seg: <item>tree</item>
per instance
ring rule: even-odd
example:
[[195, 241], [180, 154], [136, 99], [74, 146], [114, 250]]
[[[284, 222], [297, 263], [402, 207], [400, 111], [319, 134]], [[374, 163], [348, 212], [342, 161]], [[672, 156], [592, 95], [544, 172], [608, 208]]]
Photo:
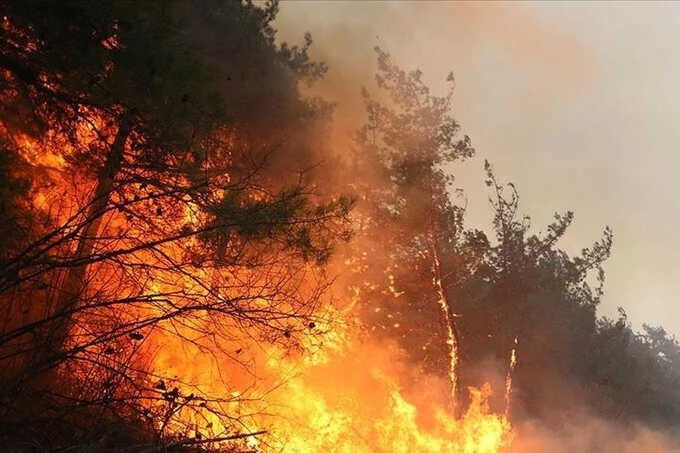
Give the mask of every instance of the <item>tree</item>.
[[[248, 337], [294, 345], [297, 332], [309, 330], [327, 284], [321, 269], [339, 238], [347, 237], [346, 217], [352, 201], [340, 196], [325, 201], [311, 189], [309, 177], [299, 168], [281, 163], [294, 156], [298, 165], [306, 165], [321, 124], [327, 119], [328, 106], [320, 100], [302, 98], [297, 85], [320, 78], [325, 68], [307, 58], [308, 36], [303, 47], [277, 46], [271, 23], [278, 9], [275, 2], [261, 8], [249, 3], [209, 0], [194, 2], [168, 0], [149, 3], [70, 1], [3, 2], [0, 54], [3, 138], [27, 167], [50, 167], [30, 195], [46, 220], [25, 242], [10, 250], [0, 269], [0, 300], [15, 316], [0, 334], [0, 361], [7, 365], [3, 374], [7, 394], [47, 375], [49, 392], [67, 401], [98, 405], [119, 415], [142, 414], [141, 398], [155, 398], [174, 407], [182, 397], [182, 406], [201, 408], [202, 400], [157, 387], [140, 359], [147, 337], [157, 330], [175, 330], [185, 342], [202, 347], [225, 347]], [[64, 392], [47, 371], [58, 368], [79, 385]], [[25, 410], [17, 400], [5, 415], [29, 418], [36, 404]], [[15, 314], [28, 306], [28, 316]]]
[[395, 65], [386, 53], [377, 48], [378, 58], [377, 85], [383, 90], [388, 101], [384, 104], [364, 92], [368, 122], [357, 135], [357, 161], [355, 168], [359, 183], [369, 195], [363, 211], [368, 219], [370, 233], [381, 237], [378, 250], [371, 253], [372, 265], [384, 272], [374, 276], [379, 282], [367, 285], [380, 289], [365, 296], [373, 302], [368, 307], [367, 319], [377, 329], [387, 331], [389, 336], [397, 336], [412, 358], [430, 370], [436, 370], [451, 380], [454, 405], [456, 398], [456, 370], [458, 334], [454, 317], [457, 309], [443, 291], [441, 260], [442, 248], [446, 246], [451, 229], [456, 228], [460, 210], [452, 204], [449, 193], [453, 179], [447, 167], [451, 162], [472, 156], [473, 150], [468, 136], [459, 136], [459, 126], [451, 114], [452, 89], [441, 97], [430, 94], [420, 71], [406, 72]]
[[593, 410], [607, 418], [617, 420], [621, 423], [643, 423], [648, 426], [677, 436], [677, 431], [673, 432], [680, 415], [676, 409], [679, 398], [680, 370], [678, 366], [678, 343], [673, 337], [669, 336], [663, 328], [644, 325], [641, 333], [634, 332], [625, 311], [620, 308], [618, 320], [605, 318], [598, 320], [597, 329], [584, 359], [587, 365], [581, 378], [587, 395], [592, 400]]
[[[611, 253], [612, 233], [607, 227], [601, 240], [583, 250], [581, 256], [571, 257], [556, 246], [573, 220], [573, 213], [555, 214], [554, 220], [542, 235], [530, 233], [530, 219], [519, 215], [519, 197], [514, 185], [500, 186], [487, 162], [487, 184], [492, 190], [491, 204], [494, 211], [493, 225], [495, 237], [491, 242], [483, 232], [471, 232], [460, 237], [452, 259], [474, 249], [472, 263], [455, 272], [456, 285], [448, 289], [458, 295], [461, 308], [461, 332], [465, 339], [463, 350], [463, 380], [470, 385], [479, 385], [491, 375], [498, 375], [497, 386], [502, 387], [502, 378], [512, 372], [510, 365], [511, 350], [515, 349], [519, 362], [513, 378], [518, 405], [530, 413], [547, 418], [556, 405], [567, 410], [576, 399], [575, 394], [577, 385], [570, 381], [571, 377], [579, 375], [584, 366], [582, 357], [595, 331], [597, 306], [601, 297], [604, 275], [602, 264]], [[498, 395], [497, 405], [505, 404]], [[598, 285], [591, 289], [593, 281]]]

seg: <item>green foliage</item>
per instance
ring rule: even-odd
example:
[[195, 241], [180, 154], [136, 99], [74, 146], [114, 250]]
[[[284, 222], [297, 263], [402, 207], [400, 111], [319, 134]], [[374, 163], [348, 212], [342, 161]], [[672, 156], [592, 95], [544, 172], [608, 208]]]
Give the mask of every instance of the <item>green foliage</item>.
[[431, 209], [431, 203], [435, 203], [439, 209], [449, 204], [446, 192], [452, 182], [452, 177], [444, 167], [455, 160], [471, 157], [475, 153], [468, 136], [459, 137], [459, 126], [452, 115], [452, 88], [443, 96], [432, 95], [422, 79], [422, 73], [418, 71], [406, 72], [394, 64], [387, 53], [377, 48], [378, 58], [378, 71], [376, 78], [378, 85], [390, 99], [388, 105], [375, 100], [365, 90], [364, 95], [368, 122], [358, 133], [357, 142], [365, 158], [375, 160], [367, 165], [370, 169], [377, 164], [381, 167], [380, 174], [385, 178], [386, 190], [391, 196], [382, 198], [384, 205], [405, 218], [422, 216], [421, 209]]
[[620, 308], [617, 321], [605, 318], [598, 321], [597, 329], [589, 349], [582, 359], [589, 365], [584, 378], [598, 411], [607, 416], [627, 420], [639, 420], [655, 428], [667, 430], [676, 425], [680, 417], [678, 406], [680, 399], [680, 346], [674, 337], [670, 336], [663, 328], [644, 325], [642, 333], [634, 333], [624, 310]]
[[214, 219], [205, 228], [208, 232], [201, 235], [202, 239], [215, 247], [219, 260], [226, 260], [230, 249], [235, 247], [229, 241], [259, 241], [258, 253], [266, 254], [272, 252], [272, 247], [281, 247], [298, 255], [305, 261], [313, 260], [318, 264], [326, 263], [332, 252], [335, 240], [338, 236], [348, 240], [350, 236], [349, 230], [338, 232], [331, 229], [334, 222], [341, 223], [346, 221], [353, 204], [352, 200], [346, 197], [340, 197], [337, 201], [314, 205], [299, 186], [278, 192], [274, 198], [265, 200], [252, 200], [237, 192], [230, 192], [208, 210]]

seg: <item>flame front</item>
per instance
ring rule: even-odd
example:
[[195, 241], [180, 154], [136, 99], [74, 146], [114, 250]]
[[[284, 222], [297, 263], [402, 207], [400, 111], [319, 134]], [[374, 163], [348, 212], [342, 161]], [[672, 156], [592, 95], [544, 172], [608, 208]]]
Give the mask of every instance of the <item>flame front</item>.
[[[328, 344], [315, 352], [292, 356], [280, 347], [259, 351], [261, 366], [258, 382], [253, 381], [244, 385], [243, 392], [231, 391], [233, 415], [239, 414], [243, 423], [242, 433], [267, 433], [238, 441], [237, 446], [263, 451], [316, 452], [451, 452], [490, 453], [499, 451], [511, 443], [513, 435], [510, 423], [505, 415], [491, 413], [487, 401], [491, 393], [490, 385], [478, 389], [470, 388], [471, 403], [467, 411], [459, 418], [453, 417], [447, 403], [427, 399], [417, 404], [408, 401], [398, 383], [401, 370], [397, 352], [385, 346], [359, 339], [361, 335], [339, 326], [339, 331], [327, 331]], [[188, 368], [194, 383], [208, 394], [223, 392], [223, 382], [215, 379], [219, 365], [206, 355], [178, 356], [176, 347], [165, 342], [168, 351], [156, 356], [156, 364], [167, 373], [169, 360], [175, 362], [174, 373]], [[219, 438], [233, 432], [217, 417], [205, 419], [201, 422], [187, 412], [178, 414], [177, 426], [192, 426], [200, 437], [214, 436]], [[427, 392], [427, 386], [447, 386], [436, 378], [423, 376], [423, 392]]]
[[[118, 290], [121, 299], [130, 285], [138, 285], [146, 298], [130, 304], [115, 320], [122, 325], [143, 325], [146, 319], [165, 319], [138, 336], [131, 330], [133, 340], [142, 340], [135, 350], [139, 355], [130, 369], [145, 369], [146, 386], [138, 396], [147, 400], [145, 415], [152, 419], [157, 431], [168, 438], [179, 435], [198, 440], [206, 439], [205, 448], [232, 448], [257, 451], [324, 452], [496, 452], [511, 443], [513, 434], [507, 415], [491, 413], [487, 402], [492, 388], [468, 389], [472, 403], [459, 417], [445, 398], [438, 398], [432, 389], [446, 389], [455, 400], [457, 380], [457, 342], [449, 306], [442, 287], [439, 256], [433, 244], [433, 281], [446, 328], [450, 357], [447, 383], [412, 368], [406, 372], [419, 374], [421, 388], [405, 390], [401, 377], [411, 365], [403, 361], [397, 348], [371, 339], [355, 314], [357, 304], [371, 304], [356, 291], [349, 297], [341, 291], [333, 296], [345, 304], [324, 304], [315, 315], [316, 322], [305, 332], [298, 332], [299, 343], [294, 347], [284, 341], [264, 342], [244, 334], [237, 324], [221, 326], [219, 336], [206, 327], [212, 321], [209, 313], [196, 313], [177, 323], [166, 315], [175, 307], [174, 294], [191, 294], [196, 297], [229, 298], [229, 293], [216, 291], [219, 270], [196, 268], [179, 276], [168, 272], [163, 260], [178, 260], [187, 249], [199, 246], [192, 237], [130, 254], [129, 262], [149, 264], [140, 275], [132, 268], [121, 271], [103, 264], [88, 268], [90, 286]], [[68, 148], [57, 154], [37, 150], [41, 145], [22, 138], [28, 161], [51, 168], [47, 186], [37, 185], [33, 196], [36, 208], [45, 211], [55, 224], [65, 223], [93, 187], [88, 178], [61, 171]], [[153, 231], [144, 230], [120, 212], [107, 213], [106, 231], [123, 231], [114, 242], [100, 241], [98, 251], [121, 247], [143, 235], [153, 239]], [[162, 200], [165, 218], [177, 217], [179, 224], [201, 223], [189, 204]], [[250, 309], [262, 309], [285, 302], [271, 300], [254, 289], [249, 301]], [[304, 293], [314, 271], [300, 268], [298, 285]], [[248, 271], [228, 276], [258, 286], [258, 276]], [[72, 328], [71, 336], [81, 342], [91, 334], [85, 329]], [[129, 197], [144, 203], [144, 193], [121, 192], [116, 197]], [[423, 394], [419, 401], [410, 401], [406, 394]], [[82, 140], [94, 140], [84, 132]], [[512, 369], [517, 359], [513, 348]]]

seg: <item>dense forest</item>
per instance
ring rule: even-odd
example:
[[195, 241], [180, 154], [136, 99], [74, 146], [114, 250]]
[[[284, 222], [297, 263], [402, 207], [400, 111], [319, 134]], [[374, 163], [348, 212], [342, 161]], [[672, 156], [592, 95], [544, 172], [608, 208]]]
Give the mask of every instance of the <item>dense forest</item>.
[[[634, 331], [623, 307], [617, 320], [600, 317], [596, 311], [604, 292], [604, 265], [613, 248], [613, 232], [608, 228], [576, 257], [559, 248], [575, 216], [572, 212], [556, 213], [552, 223], [536, 230], [520, 210], [518, 189], [497, 177], [490, 162], [484, 162], [493, 223], [489, 232], [469, 228], [455, 179], [457, 161], [476, 158], [472, 139], [462, 133], [452, 109], [453, 87], [441, 96], [430, 91], [420, 71], [401, 69], [384, 49], [376, 49], [376, 87], [363, 90], [364, 124], [342, 149], [329, 141], [334, 105], [308, 90], [330, 69], [310, 57], [311, 36], [303, 35], [297, 46], [278, 42], [274, 22], [279, 5], [225, 0], [165, 0], [145, 2], [106, 0], [0, 0], [0, 218], [0, 436], [7, 451], [328, 451], [321, 440], [303, 436], [290, 419], [318, 418], [311, 391], [292, 386], [282, 375], [341, 363], [313, 384], [353, 407], [347, 416], [330, 416], [316, 436], [364, 451], [500, 451], [511, 446], [510, 434], [489, 448], [475, 434], [464, 449], [446, 436], [459, 436], [453, 427], [437, 432], [428, 416], [408, 415], [436, 401], [455, 424], [465, 425], [476, 410], [498, 422], [504, 431], [534, 420], [557, 434], [572, 420], [587, 416], [625, 427], [645, 426], [676, 440], [680, 421], [680, 344], [660, 326]], [[369, 388], [356, 392], [368, 362], [376, 365]], [[402, 418], [417, 427], [415, 435], [392, 423]], [[391, 407], [380, 423], [367, 427], [384, 407]], [[377, 385], [399, 392], [382, 400]], [[343, 427], [345, 437], [333, 437], [329, 425]], [[478, 389], [494, 388], [480, 404]], [[323, 409], [333, 414], [333, 397], [328, 396]], [[375, 393], [372, 403], [360, 399]]]

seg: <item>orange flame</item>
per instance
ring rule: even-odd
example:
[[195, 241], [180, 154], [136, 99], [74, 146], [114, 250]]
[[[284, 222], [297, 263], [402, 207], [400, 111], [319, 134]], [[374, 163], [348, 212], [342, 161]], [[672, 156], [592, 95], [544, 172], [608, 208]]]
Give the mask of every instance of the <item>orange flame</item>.
[[511, 351], [509, 362], [509, 367], [506, 375], [505, 386], [505, 413], [506, 417], [509, 415], [511, 402], [511, 397], [513, 382], [513, 376], [515, 369], [517, 365], [517, 356], [518, 338], [517, 335], [514, 339], [514, 345]]
[[[223, 335], [218, 336], [195, 327], [211, 322], [210, 316], [197, 314], [187, 323], [164, 322], [146, 331], [140, 351], [147, 363], [136, 365], [148, 368], [153, 393], [163, 397], [148, 400], [157, 430], [198, 439], [216, 439], [203, 446], [245, 448], [258, 451], [323, 452], [440, 452], [493, 453], [510, 444], [513, 434], [507, 415], [490, 413], [488, 400], [491, 390], [488, 384], [479, 389], [470, 388], [471, 405], [459, 418], [435, 397], [425, 397], [419, 402], [409, 401], [399, 380], [404, 366], [394, 348], [367, 340], [362, 326], [354, 321], [352, 308], [360, 301], [359, 290], [355, 288], [344, 309], [329, 304], [320, 308], [315, 319], [321, 320], [301, 335], [299, 348], [280, 343], [270, 344], [247, 336], [235, 326], [225, 326]], [[161, 270], [151, 272], [140, 286], [150, 294], [169, 293], [175, 290], [199, 294], [205, 290], [200, 283], [212, 280], [211, 272], [195, 268], [191, 274], [179, 279], [170, 277]], [[442, 287], [439, 256], [435, 246], [433, 250], [433, 281], [445, 324], [449, 349], [448, 390], [455, 401], [457, 390], [457, 342], [452, 325], [452, 315]], [[62, 175], [58, 190], [42, 190], [35, 194], [35, 204], [46, 209], [59, 198], [76, 205], [84, 193]], [[54, 155], [38, 149], [38, 144], [22, 137], [27, 160], [60, 169], [64, 167], [63, 153]], [[122, 315], [133, 320], [163, 313], [164, 305], [149, 303], [142, 308], [132, 306]], [[119, 274], [99, 268], [88, 277], [96, 285], [106, 288]], [[137, 233], [122, 214], [112, 214], [106, 228], [128, 228], [127, 236], [133, 238]], [[188, 204], [173, 214], [187, 224], [201, 222]], [[445, 387], [436, 377], [424, 376], [422, 394], [428, 394], [428, 387]], [[140, 263], [156, 263], [152, 253], [140, 251], [135, 258]], [[273, 302], [263, 297], [253, 299], [251, 306], [265, 308]], [[160, 252], [171, 258], [183, 253], [171, 245]], [[512, 381], [508, 373], [506, 400], [508, 405]], [[100, 248], [120, 246], [125, 240], [117, 240]], [[516, 348], [512, 350], [511, 371], [516, 364]], [[97, 140], [83, 129], [83, 140]], [[402, 295], [390, 284], [390, 291], [397, 297]]]
[[[266, 435], [226, 445], [245, 447], [260, 451], [321, 452], [327, 451], [350, 452], [450, 452], [493, 453], [510, 444], [513, 435], [507, 416], [490, 413], [488, 401], [492, 389], [487, 384], [480, 389], [470, 388], [471, 405], [458, 419], [436, 401], [417, 404], [408, 401], [398, 383], [399, 362], [389, 347], [359, 341], [356, 333], [346, 326], [336, 325], [336, 330], [327, 331], [325, 346], [313, 353], [292, 357], [284, 349], [272, 348], [261, 351], [259, 381], [246, 383], [243, 391], [231, 390], [233, 414], [242, 416], [241, 433], [268, 431]], [[173, 354], [177, 347], [165, 344], [165, 352], [156, 355], [155, 365], [168, 372], [167, 361], [176, 361], [172, 372], [189, 374], [193, 383], [211, 393], [225, 391], [223, 381], [217, 380], [219, 364], [205, 356]], [[207, 418], [201, 423], [187, 414], [178, 414], [181, 424], [192, 426], [202, 436], [219, 436], [232, 432], [220, 417]], [[428, 385], [442, 385], [431, 377]]]
[[457, 394], [457, 376], [458, 354], [458, 344], [457, 337], [454, 331], [454, 322], [441, 280], [441, 266], [434, 228], [432, 228], [431, 235], [431, 245], [433, 265], [433, 275], [432, 280], [436, 290], [437, 296], [437, 302], [441, 311], [447, 336], [446, 344], [449, 348], [449, 367], [448, 374], [451, 385], [451, 395], [454, 414], [456, 410]]

